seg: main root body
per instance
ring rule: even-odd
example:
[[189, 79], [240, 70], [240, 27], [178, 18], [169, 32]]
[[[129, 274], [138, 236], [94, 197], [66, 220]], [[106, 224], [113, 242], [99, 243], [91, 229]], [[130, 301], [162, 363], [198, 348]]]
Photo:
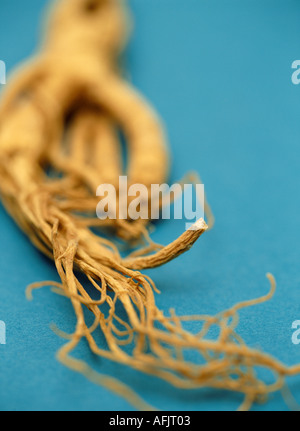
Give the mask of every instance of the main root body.
[[[159, 266], [187, 251], [208, 227], [202, 219], [165, 248], [153, 243], [147, 233], [147, 220], [100, 220], [95, 217], [97, 201], [95, 193], [99, 184], [108, 183], [118, 187], [118, 178], [123, 172], [119, 133], [124, 133], [128, 149], [127, 173], [129, 184], [140, 183], [150, 188], [152, 184], [161, 184], [167, 180], [169, 158], [162, 127], [153, 110], [121, 76], [117, 66], [117, 58], [126, 38], [128, 23], [123, 6], [118, 0], [61, 0], [56, 6], [50, 20], [47, 39], [41, 53], [14, 77], [2, 99], [0, 110], [0, 187], [2, 199], [7, 209], [35, 246], [55, 262], [62, 283], [47, 282], [32, 285], [27, 292], [30, 298], [32, 289], [50, 284], [55, 291], [69, 298], [73, 306], [77, 320], [76, 329], [58, 355], [60, 361], [94, 381], [124, 396], [139, 409], [151, 408], [127, 387], [115, 379], [98, 374], [82, 362], [69, 356], [72, 351], [84, 337], [94, 354], [162, 378], [177, 387], [186, 389], [205, 387], [226, 389], [243, 393], [246, 397], [241, 409], [249, 408], [254, 401], [263, 399], [270, 392], [282, 388], [285, 377], [300, 372], [300, 366], [288, 368], [266, 354], [247, 347], [236, 331], [239, 309], [269, 299], [275, 290], [275, 280], [269, 275], [271, 289], [270, 294], [258, 300], [238, 305], [215, 316], [178, 317], [173, 311], [168, 317], [156, 306], [154, 293], [157, 289], [149, 277], [142, 274], [140, 270]], [[144, 241], [144, 246], [124, 259], [113, 241], [95, 233], [91, 228], [107, 229], [126, 244], [136, 245], [138, 241]], [[265, 367], [275, 373], [274, 384], [268, 385], [256, 376], [256, 367]], [[183, 328], [185, 320], [197, 320], [202, 323], [202, 330], [194, 335]], [[202, 358], [197, 365], [184, 360], [185, 350], [196, 350]], [[97, 294], [97, 300], [90, 294], [77, 274], [84, 273], [86, 280]], [[207, 339], [207, 333], [213, 325], [219, 326], [219, 335], [214, 341]], [[94, 316], [94, 324], [88, 328], [83, 308], [88, 308]], [[97, 345], [95, 333], [100, 330], [106, 343], [102, 348]]]

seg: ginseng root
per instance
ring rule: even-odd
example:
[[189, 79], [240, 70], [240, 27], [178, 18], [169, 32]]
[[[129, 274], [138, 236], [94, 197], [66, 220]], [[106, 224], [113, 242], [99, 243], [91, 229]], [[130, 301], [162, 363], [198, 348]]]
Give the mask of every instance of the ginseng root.
[[[239, 309], [270, 299], [275, 289], [275, 280], [270, 274], [271, 291], [265, 297], [238, 305], [215, 316], [178, 316], [172, 311], [168, 317], [155, 304], [155, 294], [158, 290], [151, 279], [139, 271], [162, 265], [186, 252], [207, 229], [207, 224], [201, 219], [172, 243], [164, 247], [153, 243], [146, 229], [151, 220], [100, 220], [95, 217], [97, 185], [107, 182], [117, 187], [119, 175], [123, 172], [119, 135], [120, 131], [124, 134], [128, 152], [127, 176], [129, 184], [141, 183], [149, 189], [152, 184], [161, 184], [167, 180], [169, 168], [169, 154], [162, 125], [153, 109], [121, 76], [117, 63], [118, 56], [128, 33], [127, 15], [121, 0], [61, 0], [55, 7], [48, 27], [48, 36], [41, 51], [36, 58], [14, 77], [3, 96], [0, 108], [0, 190], [3, 203], [11, 215], [37, 248], [54, 261], [62, 283], [48, 282], [38, 283], [28, 287], [27, 294], [30, 299], [32, 289], [48, 285], [71, 301], [77, 320], [75, 332], [67, 336], [68, 342], [58, 353], [58, 360], [96, 382], [123, 396], [139, 409], [151, 409], [132, 390], [116, 379], [97, 373], [80, 360], [71, 357], [71, 353], [82, 339], [86, 339], [93, 354], [159, 377], [177, 387], [185, 389], [208, 387], [239, 392], [246, 398], [240, 409], [249, 409], [252, 403], [283, 387], [284, 377], [299, 373], [300, 366], [286, 367], [273, 358], [246, 345], [236, 331]], [[106, 229], [130, 247], [137, 240], [145, 241], [146, 245], [123, 258], [113, 238], [109, 239], [91, 229], [95, 226]], [[274, 384], [268, 385], [257, 376], [256, 367], [265, 367], [275, 373]], [[197, 320], [203, 329], [195, 334], [184, 329], [184, 321]], [[184, 359], [185, 350], [196, 350], [201, 358], [197, 364]], [[219, 335], [214, 341], [207, 338], [208, 331], [214, 324], [219, 328]], [[94, 315], [94, 324], [88, 328], [84, 312], [85, 307]], [[77, 272], [84, 274], [97, 299], [89, 293]], [[104, 338], [103, 346], [97, 345], [95, 331], [100, 331]], [[210, 228], [213, 223], [212, 213], [207, 205]]]

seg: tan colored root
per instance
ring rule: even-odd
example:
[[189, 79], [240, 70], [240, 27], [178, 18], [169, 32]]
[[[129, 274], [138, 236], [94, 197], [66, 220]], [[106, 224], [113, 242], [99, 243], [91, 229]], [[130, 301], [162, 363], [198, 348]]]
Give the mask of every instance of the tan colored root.
[[[101, 295], [102, 301], [107, 301], [111, 308], [109, 316], [105, 318], [99, 309], [99, 302], [90, 298], [83, 287], [76, 280], [77, 292], [72, 298], [76, 298], [81, 305], [86, 305], [95, 314], [95, 320], [106, 338], [108, 349], [99, 348], [92, 333], [95, 329], [95, 323], [92, 330], [85, 325], [82, 308], [78, 305], [78, 321], [81, 322], [72, 336], [67, 349], [63, 348], [58, 356], [62, 362], [74, 368], [72, 360], [69, 355], [75, 346], [74, 341], [86, 337], [92, 351], [99, 356], [130, 366], [140, 371], [160, 377], [178, 388], [189, 389], [208, 387], [245, 393], [245, 400], [239, 410], [244, 410], [250, 408], [253, 402], [265, 400], [268, 394], [281, 388], [284, 383], [284, 377], [294, 375], [300, 372], [300, 366], [287, 367], [265, 353], [247, 347], [241, 338], [235, 332], [237, 313], [241, 308], [257, 305], [271, 298], [275, 290], [275, 282], [272, 276], [268, 275], [271, 285], [270, 293], [264, 297], [239, 304], [215, 316], [176, 316], [173, 311], [169, 318], [156, 308], [151, 290], [146, 291], [150, 297], [141, 299], [136, 296], [136, 290], [125, 291], [121, 289], [113, 298]], [[118, 332], [114, 326], [115, 319], [121, 322], [115, 312], [117, 301], [121, 302], [126, 311], [128, 321], [124, 325], [124, 330]], [[274, 383], [267, 385], [257, 377], [256, 372], [257, 367], [265, 367], [274, 373]], [[202, 322], [203, 329], [199, 333], [193, 334], [183, 329], [182, 323], [187, 320]], [[184, 352], [191, 349], [199, 352], [203, 360], [198, 365], [184, 361]], [[212, 324], [220, 327], [220, 336], [214, 341], [205, 337]], [[135, 344], [131, 356], [121, 347], [130, 344], [132, 339], [127, 337], [134, 334]], [[139, 279], [140, 284], [145, 288], [148, 280]], [[161, 324], [163, 329], [155, 329], [155, 322]], [[68, 296], [63, 285], [59, 287]], [[95, 280], [99, 277], [95, 271]]]
[[[121, 129], [126, 139], [129, 160], [127, 170], [129, 184], [142, 183], [148, 188], [153, 184], [161, 184], [167, 180], [169, 158], [162, 126], [156, 115], [145, 101], [119, 74], [116, 60], [128, 30], [123, 7], [118, 0], [95, 0], [94, 7], [86, 0], [61, 0], [54, 9], [42, 53], [12, 80], [4, 95], [0, 109], [0, 189], [3, 202], [11, 215], [37, 248], [55, 262], [62, 283], [50, 283], [54, 291], [69, 298], [78, 321], [73, 335], [55, 331], [69, 340], [58, 353], [58, 359], [71, 368], [83, 374], [89, 379], [123, 396], [137, 408], [150, 409], [133, 391], [115, 379], [95, 372], [86, 364], [71, 357], [71, 353], [82, 339], [86, 339], [90, 348], [96, 355], [161, 378], [177, 387], [185, 389], [208, 387], [239, 392], [245, 395], [241, 410], [250, 408], [253, 402], [264, 399], [271, 392], [282, 388], [286, 377], [300, 372], [300, 366], [287, 367], [265, 353], [249, 348], [237, 333], [238, 312], [241, 308], [255, 305], [271, 298], [275, 289], [274, 277], [268, 275], [271, 285], [271, 292], [262, 298], [240, 304], [215, 316], [177, 316], [173, 310], [168, 317], [156, 306], [154, 293], [158, 291], [153, 281], [139, 270], [160, 266], [186, 252], [207, 229], [213, 225], [213, 215], [206, 202], [207, 225], [202, 219], [173, 242], [165, 247], [152, 243], [147, 230], [148, 220], [100, 220], [95, 217], [96, 204], [95, 187], [104, 182], [117, 183], [122, 167], [117, 131]], [[113, 239], [97, 234], [90, 229], [95, 226], [107, 230], [123, 240], [123, 245], [133, 247], [138, 239], [144, 243], [124, 259]], [[257, 367], [265, 367], [274, 373], [274, 384], [268, 385], [256, 376]], [[93, 300], [78, 277], [78, 271], [85, 275], [97, 298]], [[201, 359], [196, 364], [185, 360], [185, 352], [189, 350], [197, 351]], [[188, 319], [199, 323], [199, 330], [195, 333], [188, 332], [183, 326]], [[94, 322], [91, 328], [87, 326], [84, 313], [85, 306], [94, 315]], [[216, 340], [207, 339], [208, 330], [215, 324], [220, 330]], [[101, 332], [104, 342], [100, 347], [96, 342], [96, 331]], [[40, 283], [31, 286], [26, 293], [30, 299], [32, 290], [46, 284]], [[193, 176], [191, 182], [199, 180]]]

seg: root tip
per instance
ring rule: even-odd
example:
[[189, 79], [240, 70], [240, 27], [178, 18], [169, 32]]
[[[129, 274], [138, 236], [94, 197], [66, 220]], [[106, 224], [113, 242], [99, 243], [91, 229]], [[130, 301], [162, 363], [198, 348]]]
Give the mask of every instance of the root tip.
[[202, 230], [206, 230], [208, 229], [208, 225], [206, 223], [203, 218], [201, 218], [195, 222], [195, 223], [188, 229], [193, 231]]

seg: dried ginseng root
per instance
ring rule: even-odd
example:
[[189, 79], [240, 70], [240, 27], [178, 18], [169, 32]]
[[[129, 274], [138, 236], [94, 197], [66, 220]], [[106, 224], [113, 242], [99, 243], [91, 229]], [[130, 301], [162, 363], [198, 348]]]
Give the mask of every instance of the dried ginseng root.
[[[246, 397], [241, 409], [249, 408], [253, 402], [282, 387], [284, 377], [300, 372], [300, 366], [288, 368], [266, 354], [247, 347], [236, 332], [239, 309], [271, 298], [275, 288], [274, 279], [270, 275], [271, 293], [263, 298], [238, 305], [216, 316], [201, 316], [179, 317], [172, 312], [168, 317], [156, 306], [154, 293], [157, 289], [150, 278], [139, 271], [160, 266], [188, 250], [207, 228], [203, 218], [172, 243], [164, 247], [159, 247], [151, 241], [146, 229], [147, 221], [113, 220], [108, 223], [115, 235], [127, 242], [143, 237], [149, 245], [124, 259], [113, 241], [95, 233], [90, 227], [98, 225], [106, 228], [106, 223], [95, 218], [95, 186], [107, 182], [116, 184], [122, 169], [120, 145], [117, 130], [123, 131], [128, 149], [128, 161], [127, 172], [129, 184], [140, 183], [147, 187], [165, 182], [168, 174], [168, 155], [163, 131], [157, 116], [144, 100], [120, 75], [117, 65], [117, 59], [127, 32], [127, 21], [123, 2], [115, 0], [61, 0], [54, 8], [45, 44], [38, 56], [11, 81], [0, 105], [0, 188], [2, 200], [8, 211], [37, 248], [55, 262], [62, 283], [46, 282], [31, 285], [27, 292], [30, 299], [32, 289], [48, 285], [71, 300], [77, 320], [76, 329], [58, 355], [60, 361], [95, 382], [106, 387], [124, 397], [140, 410], [151, 408], [130, 389], [116, 379], [97, 373], [86, 364], [70, 355], [82, 339], [86, 339], [92, 352], [99, 356], [161, 378], [173, 385], [185, 389], [205, 387], [226, 389], [243, 393]], [[265, 367], [275, 372], [275, 384], [268, 385], [256, 376], [256, 367]], [[197, 320], [202, 323], [202, 331], [194, 335], [183, 328], [185, 320]], [[186, 350], [196, 350], [202, 359], [194, 365], [183, 358]], [[211, 325], [219, 326], [219, 335], [215, 341], [206, 338]], [[81, 272], [99, 299], [92, 298], [77, 272]], [[85, 307], [94, 315], [93, 327], [87, 327], [84, 311]], [[96, 341], [96, 331], [100, 331], [105, 340], [105, 345], [100, 347]]]

